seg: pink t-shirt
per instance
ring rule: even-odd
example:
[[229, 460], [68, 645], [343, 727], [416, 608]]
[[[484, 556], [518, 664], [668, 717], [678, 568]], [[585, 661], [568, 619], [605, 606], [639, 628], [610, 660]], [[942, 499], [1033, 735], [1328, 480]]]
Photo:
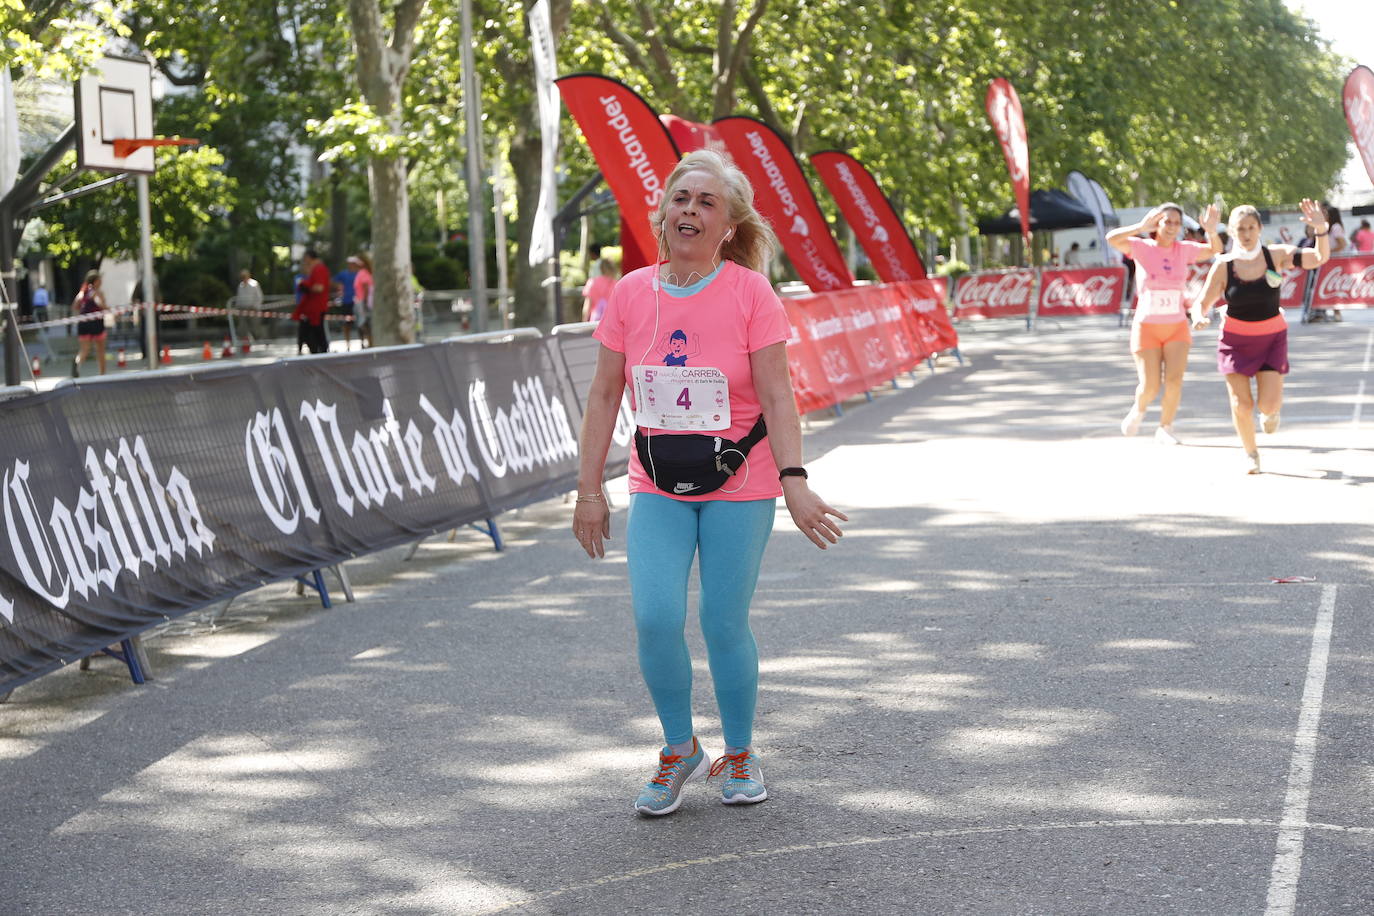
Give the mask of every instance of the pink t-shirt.
[[[783, 305], [763, 275], [727, 260], [718, 275], [701, 291], [681, 299], [652, 288], [655, 266], [644, 267], [627, 274], [616, 284], [606, 310], [593, 336], [608, 348], [625, 355], [625, 380], [633, 400], [633, 367], [638, 365], [712, 367], [724, 373], [729, 383], [730, 428], [715, 433], [736, 441], [746, 435], [762, 412], [753, 381], [750, 354], [788, 339], [790, 332]], [[745, 466], [719, 490], [699, 496], [672, 496], [689, 501], [720, 499], [736, 501], [777, 498], [782, 492], [767, 437], [751, 449]], [[657, 488], [641, 466], [634, 446], [630, 450], [630, 493], [649, 492], [670, 496]], [[675, 434], [651, 428], [651, 436]]]
[[1374, 229], [1357, 229], [1350, 238], [1356, 250], [1362, 253], [1368, 253], [1374, 251]]
[[615, 278], [603, 274], [599, 274], [587, 282], [583, 291], [584, 297], [591, 301], [592, 305], [589, 320], [595, 321], [600, 320], [603, 316], [616, 282]]
[[1171, 323], [1186, 320], [1188, 316], [1184, 296], [1190, 265], [1199, 259], [1199, 253], [1211, 251], [1210, 246], [1193, 241], [1177, 240], [1170, 246], [1162, 247], [1153, 239], [1133, 237], [1129, 239], [1131, 257], [1136, 264], [1135, 285], [1137, 292], [1135, 321], [1149, 323]]

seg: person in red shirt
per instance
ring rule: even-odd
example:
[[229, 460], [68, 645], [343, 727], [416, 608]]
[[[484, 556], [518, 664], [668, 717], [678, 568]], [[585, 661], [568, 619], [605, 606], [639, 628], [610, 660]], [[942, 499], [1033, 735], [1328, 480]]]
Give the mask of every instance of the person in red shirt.
[[303, 277], [298, 286], [301, 296], [292, 317], [300, 323], [299, 339], [304, 341], [312, 354], [328, 352], [329, 344], [324, 323], [324, 316], [328, 309], [331, 284], [331, 274], [314, 249], [307, 249], [303, 254], [301, 268]]

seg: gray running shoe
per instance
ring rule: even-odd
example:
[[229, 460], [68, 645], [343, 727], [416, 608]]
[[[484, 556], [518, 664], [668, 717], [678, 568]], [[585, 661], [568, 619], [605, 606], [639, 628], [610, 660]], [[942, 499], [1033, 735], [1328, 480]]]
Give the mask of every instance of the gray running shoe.
[[635, 803], [635, 810], [646, 816], [662, 816], [674, 812], [681, 803], [682, 787], [691, 780], [705, 775], [709, 767], [709, 759], [694, 736], [692, 754], [685, 756], [672, 754], [671, 749], [665, 746], [661, 749], [659, 763], [655, 774], [642, 790]]
[[764, 801], [769, 797], [764, 784], [758, 757], [752, 750], [746, 750], [734, 755], [725, 755], [717, 759], [711, 769], [710, 776], [715, 776], [727, 771], [726, 778], [722, 787], [722, 803], [727, 804], [751, 804]]

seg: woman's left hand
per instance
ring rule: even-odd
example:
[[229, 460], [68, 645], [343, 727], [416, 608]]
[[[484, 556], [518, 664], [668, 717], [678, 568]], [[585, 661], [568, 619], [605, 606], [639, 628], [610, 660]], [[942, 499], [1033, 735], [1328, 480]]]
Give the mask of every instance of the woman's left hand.
[[828, 544], [834, 544], [844, 535], [835, 519], [849, 521], [848, 516], [825, 503], [807, 484], [805, 478], [784, 478], [783, 486], [785, 502], [794, 522], [799, 530], [820, 549], [827, 549]]

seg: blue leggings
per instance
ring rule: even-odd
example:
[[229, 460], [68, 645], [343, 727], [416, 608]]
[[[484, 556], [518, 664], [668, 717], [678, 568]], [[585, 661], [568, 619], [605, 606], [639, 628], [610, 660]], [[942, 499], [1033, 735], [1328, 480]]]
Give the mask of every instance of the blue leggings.
[[689, 743], [694, 735], [691, 710], [692, 668], [685, 637], [688, 582], [694, 555], [698, 554], [701, 588], [699, 613], [726, 744], [741, 748], [751, 746], [758, 679], [758, 650], [747, 617], [765, 547], [773, 525], [776, 500], [686, 502], [651, 492], [631, 495], [627, 526], [627, 552], [641, 669], [669, 744]]

